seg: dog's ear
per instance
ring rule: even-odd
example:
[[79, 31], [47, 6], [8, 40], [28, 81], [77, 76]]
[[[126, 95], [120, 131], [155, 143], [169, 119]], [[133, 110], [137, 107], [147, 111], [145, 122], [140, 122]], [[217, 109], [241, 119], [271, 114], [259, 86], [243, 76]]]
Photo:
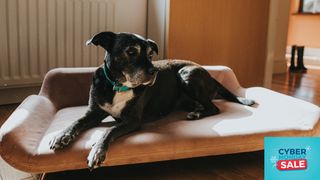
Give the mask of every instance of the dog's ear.
[[116, 34], [112, 32], [101, 32], [97, 34], [96, 34], [90, 39], [86, 41], [86, 45], [94, 44], [94, 45], [98, 46], [98, 45], [104, 48], [107, 52], [111, 52], [112, 49], [116, 38], [117, 34]]
[[149, 45], [154, 52], [156, 52], [157, 55], [158, 53], [158, 46], [155, 41], [151, 40], [152, 39], [147, 39], [147, 41]]

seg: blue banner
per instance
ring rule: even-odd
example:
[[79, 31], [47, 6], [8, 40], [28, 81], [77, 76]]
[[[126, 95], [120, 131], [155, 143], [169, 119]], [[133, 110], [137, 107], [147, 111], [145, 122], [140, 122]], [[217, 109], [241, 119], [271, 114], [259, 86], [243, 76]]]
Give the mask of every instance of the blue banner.
[[295, 180], [320, 180], [320, 138], [316, 137], [265, 137], [264, 142], [264, 174], [266, 180], [282, 180], [286, 179]]

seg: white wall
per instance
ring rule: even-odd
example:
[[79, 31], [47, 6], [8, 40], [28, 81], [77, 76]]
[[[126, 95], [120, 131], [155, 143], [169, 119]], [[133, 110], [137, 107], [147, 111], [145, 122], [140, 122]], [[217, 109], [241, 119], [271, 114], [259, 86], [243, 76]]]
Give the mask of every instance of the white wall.
[[166, 0], [149, 0], [148, 3], [148, 11], [147, 32], [147, 37], [157, 42], [159, 49], [159, 59], [163, 59], [165, 54], [165, 39], [166, 23], [167, 9], [167, 5], [168, 1]]

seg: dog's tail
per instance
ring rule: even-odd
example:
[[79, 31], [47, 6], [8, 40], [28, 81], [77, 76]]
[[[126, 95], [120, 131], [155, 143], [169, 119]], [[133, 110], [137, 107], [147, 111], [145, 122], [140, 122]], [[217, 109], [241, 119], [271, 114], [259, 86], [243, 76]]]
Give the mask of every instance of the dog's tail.
[[212, 77], [213, 84], [216, 84], [218, 89], [217, 88], [216, 95], [217, 95], [226, 100], [237, 103], [245, 105], [250, 106], [256, 103], [253, 100], [244, 98], [242, 97], [238, 97], [231, 92], [223, 86], [223, 85], [213, 78]]

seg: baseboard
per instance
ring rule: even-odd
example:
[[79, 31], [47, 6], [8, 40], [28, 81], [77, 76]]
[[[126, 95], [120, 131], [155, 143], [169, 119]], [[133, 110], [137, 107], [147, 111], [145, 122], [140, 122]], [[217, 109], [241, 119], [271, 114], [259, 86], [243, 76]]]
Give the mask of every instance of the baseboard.
[[[320, 48], [313, 48], [305, 47], [304, 54], [304, 64], [307, 65], [316, 66], [320, 66]], [[291, 56], [291, 48], [289, 45], [286, 49], [286, 57], [288, 61], [290, 60]], [[297, 57], [297, 54], [296, 55]]]
[[310, 57], [306, 56], [308, 57], [304, 57], [304, 64], [307, 65], [316, 66], [320, 66], [320, 58]]
[[35, 86], [33, 87], [26, 87], [16, 88], [0, 89], [0, 105], [8, 104], [19, 103], [23, 101], [27, 96], [34, 94], [38, 94], [40, 90], [40, 86]]
[[[303, 60], [305, 65], [314, 66], [319, 66], [320, 68], [320, 57], [308, 56], [304, 56]], [[288, 64], [290, 64], [291, 55], [290, 54], [286, 54], [286, 59]]]

